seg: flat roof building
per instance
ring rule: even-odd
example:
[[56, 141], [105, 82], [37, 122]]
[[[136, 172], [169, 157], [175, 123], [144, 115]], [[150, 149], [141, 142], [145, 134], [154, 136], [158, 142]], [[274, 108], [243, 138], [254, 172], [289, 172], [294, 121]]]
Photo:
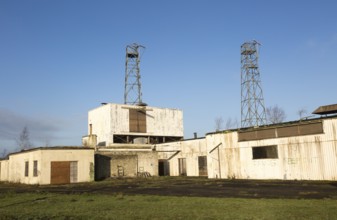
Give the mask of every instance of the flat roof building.
[[95, 145], [91, 140], [96, 138], [97, 146], [112, 146], [115, 144], [150, 144], [163, 143], [173, 141], [180, 141], [183, 137], [183, 112], [177, 109], [161, 108], [145, 106], [130, 105], [109, 103], [103, 103], [103, 105], [88, 112], [88, 136], [83, 137], [83, 144], [88, 146]]

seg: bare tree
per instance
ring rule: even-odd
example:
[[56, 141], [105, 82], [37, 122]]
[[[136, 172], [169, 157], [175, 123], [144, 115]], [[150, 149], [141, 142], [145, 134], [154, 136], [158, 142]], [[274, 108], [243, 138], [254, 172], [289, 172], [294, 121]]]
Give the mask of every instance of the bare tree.
[[233, 129], [238, 127], [238, 121], [237, 119], [233, 120], [231, 119], [233, 118], [228, 118], [226, 121], [225, 125], [225, 129], [227, 130], [229, 129]]
[[279, 123], [284, 121], [286, 117], [284, 110], [276, 105], [272, 107], [268, 107], [266, 110], [266, 114], [268, 123], [275, 124], [275, 123]]
[[215, 130], [218, 131], [222, 130], [223, 129], [223, 125], [224, 121], [222, 117], [218, 117], [216, 118], [215, 119]]
[[29, 135], [29, 131], [27, 127], [28, 126], [25, 126], [20, 134], [18, 142], [19, 147], [21, 150], [25, 150], [31, 148], [32, 146], [31, 142], [30, 144]]
[[303, 107], [301, 108], [297, 111], [297, 113], [300, 119], [306, 114], [307, 114], [307, 110]]

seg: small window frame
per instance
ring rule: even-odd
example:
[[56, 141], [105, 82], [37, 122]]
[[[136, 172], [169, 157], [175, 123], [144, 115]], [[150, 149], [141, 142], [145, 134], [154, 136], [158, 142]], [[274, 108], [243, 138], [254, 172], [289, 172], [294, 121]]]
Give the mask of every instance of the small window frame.
[[24, 175], [25, 177], [29, 177], [29, 161], [25, 161], [25, 166]]
[[37, 177], [38, 175], [38, 162], [39, 161], [35, 160], [33, 162], [33, 177]]
[[267, 146], [256, 146], [252, 147], [252, 158], [253, 160], [264, 159], [278, 159], [278, 146], [276, 145], [269, 145]]

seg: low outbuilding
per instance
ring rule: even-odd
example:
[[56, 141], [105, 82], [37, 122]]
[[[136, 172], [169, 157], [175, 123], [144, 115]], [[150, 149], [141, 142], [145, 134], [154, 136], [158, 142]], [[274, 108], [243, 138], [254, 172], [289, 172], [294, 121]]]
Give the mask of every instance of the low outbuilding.
[[81, 147], [42, 147], [40, 148], [35, 148], [14, 153], [8, 155], [8, 160], [1, 160], [0, 175], [1, 181], [5, 181], [17, 183], [30, 184], [63, 184], [94, 181], [94, 149]]

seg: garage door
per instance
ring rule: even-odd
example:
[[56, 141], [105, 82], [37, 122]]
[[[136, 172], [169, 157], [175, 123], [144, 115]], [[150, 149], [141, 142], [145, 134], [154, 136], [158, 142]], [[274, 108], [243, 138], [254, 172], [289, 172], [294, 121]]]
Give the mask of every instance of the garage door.
[[65, 184], [70, 183], [70, 162], [68, 161], [64, 162], [51, 162], [51, 184]]
[[65, 184], [77, 182], [77, 161], [52, 161], [51, 164], [51, 184]]

